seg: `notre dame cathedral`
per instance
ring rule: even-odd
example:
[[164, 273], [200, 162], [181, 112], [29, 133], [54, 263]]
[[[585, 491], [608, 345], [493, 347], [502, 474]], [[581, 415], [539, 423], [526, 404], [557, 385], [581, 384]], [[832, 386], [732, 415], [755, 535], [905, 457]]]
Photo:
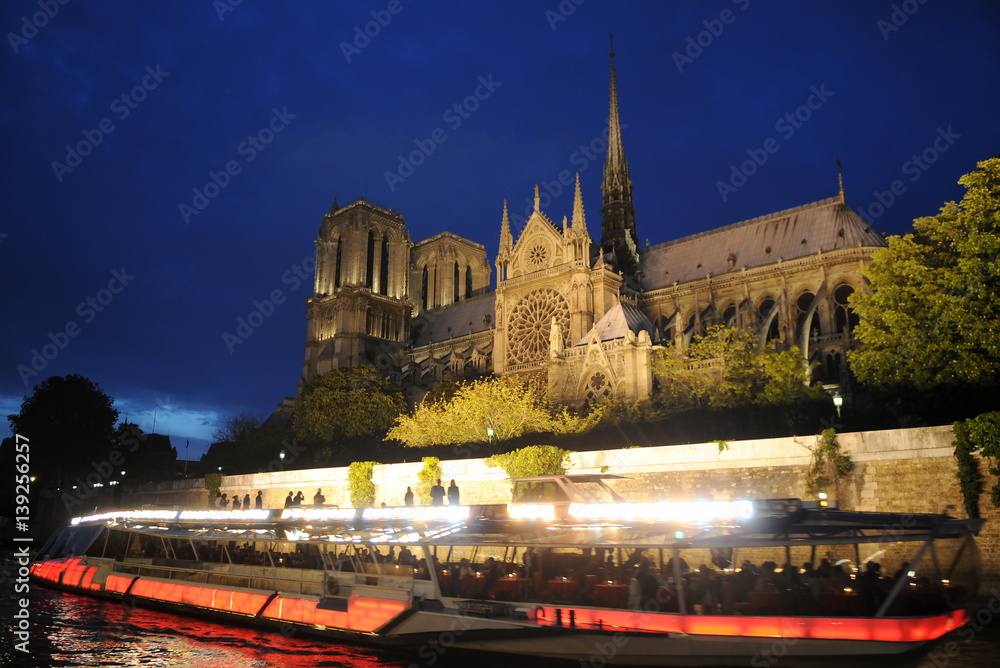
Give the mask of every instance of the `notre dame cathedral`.
[[653, 385], [650, 356], [661, 347], [681, 350], [713, 323], [752, 329], [760, 338], [798, 345], [824, 384], [840, 384], [856, 320], [848, 305], [848, 296], [864, 284], [860, 271], [875, 250], [886, 245], [883, 237], [846, 205], [842, 186], [837, 196], [653, 246], [639, 248], [629, 169], [622, 143], [613, 53], [611, 57], [608, 144], [603, 173], [600, 242], [590, 238], [578, 178], [571, 217], [556, 223], [541, 210], [536, 186], [534, 210], [517, 239], [511, 233], [506, 202], [500, 222], [496, 290], [491, 292], [491, 271], [485, 246], [446, 231], [413, 244], [401, 214], [360, 199], [324, 215], [317, 239], [315, 291], [307, 303], [308, 325], [301, 382], [335, 368], [370, 364], [417, 396], [440, 380], [497, 374], [531, 374], [547, 379], [550, 396], [563, 403], [577, 406], [604, 396], [630, 401], [650, 397]]

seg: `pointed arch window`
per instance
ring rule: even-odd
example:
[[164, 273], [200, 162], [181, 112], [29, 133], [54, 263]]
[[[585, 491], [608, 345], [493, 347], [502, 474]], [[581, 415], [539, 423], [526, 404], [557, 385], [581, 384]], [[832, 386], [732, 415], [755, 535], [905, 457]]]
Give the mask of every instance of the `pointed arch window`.
[[852, 332], [859, 322], [858, 316], [853, 311], [850, 307], [848, 301], [850, 296], [855, 290], [850, 286], [845, 284], [838, 287], [834, 293], [834, 300], [836, 304], [835, 320], [837, 333]]
[[342, 280], [342, 265], [343, 243], [342, 239], [338, 237], [336, 255], [335, 278], [335, 287], [340, 287]]
[[471, 297], [473, 292], [473, 282], [472, 277], [471, 266], [467, 266], [465, 273], [465, 298], [467, 299]]
[[422, 309], [426, 311], [428, 307], [428, 270], [426, 265], [425, 265], [422, 272], [421, 289], [421, 299]]
[[[780, 336], [780, 332], [778, 319], [778, 315], [776, 312], [771, 319], [768, 328], [765, 341], [779, 340]], [[761, 303], [758, 312], [762, 321], [770, 315], [775, 303], [771, 297], [766, 297]]]
[[379, 282], [379, 294], [388, 295], [389, 269], [389, 261], [388, 240], [387, 235], [383, 235], [381, 245], [381, 256]]
[[460, 285], [460, 270], [459, 263], [456, 261], [454, 265], [453, 288], [453, 298], [455, 302], [459, 302], [461, 298]]
[[374, 263], [375, 255], [375, 239], [373, 231], [369, 231], [368, 236], [367, 254], [366, 275], [366, 281], [365, 285], [370, 288], [373, 286]]

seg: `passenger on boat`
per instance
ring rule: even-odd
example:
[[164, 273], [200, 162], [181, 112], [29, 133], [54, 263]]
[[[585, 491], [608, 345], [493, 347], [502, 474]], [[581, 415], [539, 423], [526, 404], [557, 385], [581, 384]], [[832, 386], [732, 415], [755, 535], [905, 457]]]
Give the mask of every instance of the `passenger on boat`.
[[460, 492], [455, 480], [452, 478], [447, 493], [448, 504], [454, 506], [460, 505]]
[[641, 569], [636, 569], [630, 581], [628, 590], [627, 605], [628, 609], [638, 609], [641, 607], [642, 599], [642, 590], [639, 578], [643, 575], [639, 573]]

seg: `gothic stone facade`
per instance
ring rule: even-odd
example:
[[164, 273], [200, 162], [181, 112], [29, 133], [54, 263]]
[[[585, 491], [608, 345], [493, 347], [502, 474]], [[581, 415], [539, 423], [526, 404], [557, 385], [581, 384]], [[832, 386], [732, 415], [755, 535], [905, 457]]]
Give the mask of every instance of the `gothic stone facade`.
[[604, 396], [639, 401], [652, 393], [651, 355], [664, 346], [681, 354], [693, 338], [715, 323], [752, 329], [762, 343], [771, 339], [798, 346], [825, 383], [840, 384], [846, 369], [845, 355], [855, 344], [851, 334], [856, 321], [848, 305], [849, 294], [865, 285], [860, 270], [885, 240], [846, 205], [842, 186], [838, 196], [650, 247], [638, 248], [630, 174], [622, 143], [612, 51], [608, 145], [602, 184], [601, 239], [595, 243], [588, 231], [578, 177], [572, 212], [557, 225], [541, 210], [536, 186], [535, 209], [515, 241], [512, 235], [505, 201], [500, 226], [496, 291], [490, 291], [491, 273], [484, 246], [445, 231], [417, 244], [411, 242], [402, 215], [361, 199], [345, 207], [334, 205], [324, 217], [317, 238], [315, 290], [307, 305], [308, 330], [302, 382], [331, 369], [369, 363], [417, 395], [441, 380], [495, 374], [533, 374], [547, 381], [551, 396], [563, 403], [577, 406]]

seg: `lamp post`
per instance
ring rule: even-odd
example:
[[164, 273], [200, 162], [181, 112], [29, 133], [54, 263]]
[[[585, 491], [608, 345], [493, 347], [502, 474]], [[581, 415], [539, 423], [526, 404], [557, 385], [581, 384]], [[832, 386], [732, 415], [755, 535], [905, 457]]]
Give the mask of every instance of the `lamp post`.
[[843, 404], [843, 397], [838, 393], [834, 394], [833, 398], [833, 402], [837, 410], [838, 419], [842, 418], [841, 417], [841, 407]]
[[487, 433], [490, 449], [492, 445], [492, 438], [494, 434], [494, 431], [492, 427], [487, 427]]

